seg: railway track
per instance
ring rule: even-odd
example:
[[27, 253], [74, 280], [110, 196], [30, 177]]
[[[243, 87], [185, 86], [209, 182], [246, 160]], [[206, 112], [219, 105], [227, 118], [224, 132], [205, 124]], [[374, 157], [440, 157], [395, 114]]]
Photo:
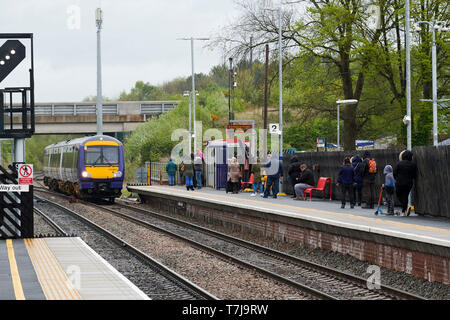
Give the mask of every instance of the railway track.
[[397, 300], [401, 299], [414, 300], [420, 300], [424, 298], [390, 287], [381, 285], [379, 289], [368, 290], [367, 280], [341, 271], [313, 263], [297, 257], [230, 236], [152, 211], [124, 204], [118, 204], [105, 206], [89, 204], [132, 222], [170, 235], [187, 242], [196, 247], [258, 271], [268, 276], [303, 290], [320, 299], [351, 299], [380, 300]]
[[73, 211], [47, 199], [36, 196], [34, 197], [38, 200], [35, 205], [42, 208], [36, 210], [38, 214], [42, 215], [45, 210], [45, 220], [52, 225], [61, 235], [74, 234], [82, 235], [83, 240], [102, 256], [106, 255], [110, 255], [116, 258], [117, 262], [111, 257], [106, 259], [117, 269], [134, 283], [146, 294], [152, 299], [161, 300], [217, 300], [217, 298], [175, 272], [160, 263], [133, 246], [124, 241], [100, 226]]

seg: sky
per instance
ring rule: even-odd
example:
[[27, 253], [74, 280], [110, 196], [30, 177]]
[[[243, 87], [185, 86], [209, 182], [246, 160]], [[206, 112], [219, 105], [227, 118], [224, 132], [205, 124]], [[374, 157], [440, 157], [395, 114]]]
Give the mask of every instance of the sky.
[[[191, 76], [191, 52], [190, 41], [176, 40], [185, 37], [215, 37], [221, 29], [239, 16], [239, 7], [231, 0], [18, 0], [12, 1], [0, 0], [0, 33], [33, 33], [34, 43], [35, 102], [81, 102], [86, 96], [96, 96], [97, 40], [95, 18], [95, 9], [101, 6], [103, 13], [103, 22], [101, 34], [102, 82], [102, 95], [112, 99], [118, 98], [123, 90], [129, 91], [138, 79], [158, 86], [177, 77]], [[221, 50], [205, 48], [205, 41], [196, 41], [194, 45], [194, 64], [196, 73], [208, 73], [212, 67], [225, 61]], [[28, 85], [28, 71], [30, 64], [30, 56], [27, 50], [27, 58], [0, 84], [0, 88]], [[24, 45], [29, 47], [30, 41], [23, 40]]]

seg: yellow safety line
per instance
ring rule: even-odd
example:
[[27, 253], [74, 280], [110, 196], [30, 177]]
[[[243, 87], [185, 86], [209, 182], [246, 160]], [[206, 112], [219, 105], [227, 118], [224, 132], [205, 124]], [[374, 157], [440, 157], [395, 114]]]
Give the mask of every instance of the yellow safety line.
[[15, 257], [13, 245], [11, 239], [7, 239], [6, 241], [8, 253], [8, 257], [10, 264], [10, 268], [13, 285], [16, 300], [25, 300], [25, 297], [22, 286], [18, 269], [17, 264]]
[[43, 291], [48, 300], [62, 300], [66, 299], [77, 300], [81, 300], [82, 298], [76, 289], [72, 284], [63, 270], [53, 253], [52, 253], [44, 239], [25, 239], [25, 243]]
[[[450, 230], [442, 229], [433, 227], [416, 225], [406, 223], [384, 220], [373, 218], [357, 216], [353, 214], [348, 214], [340, 213], [317, 209], [292, 206], [293, 205], [277, 204], [249, 199], [242, 199], [248, 202], [252, 202], [258, 204], [263, 204], [264, 206], [281, 207], [303, 211], [309, 213], [313, 212], [341, 217], [345, 218], [349, 218], [372, 222], [375, 222], [379, 224], [391, 225], [411, 228], [426, 231], [442, 233], [446, 234], [450, 234]], [[214, 194], [215, 197], [219, 197], [227, 199], [232, 199], [236, 202], [236, 198], [224, 195]], [[195, 194], [199, 194], [211, 196], [211, 194], [196, 191]], [[192, 193], [184, 190], [177, 190], [177, 192], [181, 192], [192, 195]], [[151, 186], [152, 189], [156, 189], [159, 187]], [[159, 188], [161, 190], [165, 189]]]

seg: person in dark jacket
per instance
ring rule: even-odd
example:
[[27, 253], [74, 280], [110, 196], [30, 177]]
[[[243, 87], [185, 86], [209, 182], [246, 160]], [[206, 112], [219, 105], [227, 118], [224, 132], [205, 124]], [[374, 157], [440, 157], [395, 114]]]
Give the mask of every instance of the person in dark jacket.
[[299, 179], [297, 184], [295, 184], [294, 189], [296, 196], [297, 197], [293, 199], [295, 200], [304, 200], [304, 190], [308, 188], [313, 188], [315, 185], [314, 177], [313, 172], [309, 169], [308, 169], [306, 164], [301, 164], [300, 167], [301, 171], [301, 175]]
[[177, 165], [174, 163], [172, 158], [171, 157], [168, 163], [165, 168], [169, 178], [169, 186], [174, 186], [175, 184], [175, 177], [177, 169]]
[[[289, 169], [288, 170], [288, 174], [291, 185], [292, 183], [293, 191], [296, 183], [297, 184], [300, 177], [301, 176], [300, 163], [297, 157], [295, 156], [293, 156], [290, 161]], [[294, 193], [293, 197], [295, 198], [295, 190]]]
[[202, 177], [203, 161], [201, 157], [200, 156], [196, 156], [194, 160], [194, 165], [195, 177], [197, 185], [197, 188], [200, 189], [202, 188]]
[[257, 160], [256, 163], [252, 164], [251, 169], [252, 167], [251, 172], [253, 175], [253, 190], [254, 192], [250, 195], [252, 196], [256, 196], [257, 192], [262, 194], [263, 188], [261, 177], [261, 163], [260, 163], [258, 158], [255, 160]]
[[264, 167], [269, 168], [266, 169], [267, 175], [267, 186], [264, 192], [263, 198], [268, 198], [270, 188], [272, 188], [273, 198], [277, 198], [277, 196], [279, 189], [279, 185], [280, 177], [283, 178], [283, 169], [282, 162], [279, 158], [278, 154], [273, 154], [270, 160]]
[[361, 157], [357, 154], [351, 158], [352, 166], [354, 170], [354, 179], [355, 183], [353, 185], [353, 192], [354, 204], [355, 206], [357, 202], [359, 207], [360, 205], [361, 207], [362, 199], [362, 194], [363, 182], [360, 171], [362, 165], [362, 161]]
[[350, 206], [352, 210], [354, 207], [354, 203], [353, 192], [352, 188], [354, 181], [354, 171], [349, 157], [344, 158], [344, 165], [340, 168], [337, 181], [337, 186], [341, 186], [342, 195], [341, 202], [341, 208], [345, 208], [346, 201], [345, 198], [348, 192], [350, 199]]
[[401, 203], [402, 209], [402, 216], [409, 216], [411, 207], [408, 206], [408, 202], [409, 194], [412, 188], [415, 179], [417, 175], [417, 166], [412, 160], [413, 154], [410, 150], [405, 150], [399, 155], [400, 160], [395, 167], [393, 173], [395, 180], [395, 191], [398, 198]]
[[186, 189], [194, 191], [193, 183], [194, 169], [194, 156], [192, 153], [190, 159], [188, 159], [181, 165], [184, 166], [183, 174], [185, 178], [186, 184]]
[[[362, 190], [364, 203], [366, 204], [361, 208], [366, 209], [373, 209], [375, 201], [375, 189], [376, 167], [376, 163], [371, 156], [370, 152], [366, 150], [363, 155], [364, 159], [362, 163], [360, 172], [363, 182], [363, 186]], [[371, 164], [374, 163], [375, 167]]]

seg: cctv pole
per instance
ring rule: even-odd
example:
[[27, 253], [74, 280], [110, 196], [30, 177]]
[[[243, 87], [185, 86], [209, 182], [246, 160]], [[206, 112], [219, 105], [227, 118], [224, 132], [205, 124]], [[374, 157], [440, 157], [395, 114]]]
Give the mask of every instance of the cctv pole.
[[436, 148], [438, 145], [438, 132], [437, 99], [437, 65], [435, 36], [435, 32], [434, 23], [432, 26], [432, 95], [433, 103], [432, 101], [433, 107], [433, 144]]
[[412, 123], [411, 114], [411, 88], [410, 65], [410, 17], [409, 0], [405, 0], [405, 46], [406, 56], [405, 60], [406, 64], [406, 99], [407, 115], [408, 119], [410, 119], [407, 125], [407, 149], [410, 150], [412, 149], [411, 136], [411, 127]]
[[340, 106], [338, 102], [337, 107], [337, 151], [340, 151]]
[[97, 135], [103, 135], [102, 122], [102, 89], [101, 66], [101, 40], [100, 35], [102, 23], [102, 10], [99, 8], [97, 8], [96, 13], [97, 37], [97, 100], [96, 104], [97, 122]]

